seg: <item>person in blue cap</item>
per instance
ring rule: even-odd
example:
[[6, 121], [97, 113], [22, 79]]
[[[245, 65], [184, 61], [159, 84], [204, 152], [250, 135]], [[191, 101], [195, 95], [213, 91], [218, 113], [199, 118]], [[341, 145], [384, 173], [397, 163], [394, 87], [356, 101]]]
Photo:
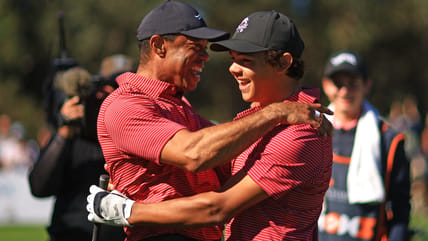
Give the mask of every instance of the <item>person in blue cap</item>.
[[[251, 14], [242, 21], [231, 39], [212, 43], [211, 49], [217, 51], [229, 51], [233, 62], [228, 69], [235, 79], [244, 100], [251, 103], [251, 108], [237, 115], [233, 122], [204, 129], [208, 131], [215, 131], [220, 140], [209, 138], [210, 133], [199, 136], [200, 140], [193, 139], [192, 135], [196, 133], [178, 132], [170, 141], [183, 135], [182, 143], [176, 142], [175, 155], [187, 152], [187, 148], [181, 149], [180, 145], [190, 143], [196, 147], [204, 147], [203, 153], [210, 154], [215, 162], [215, 156], [223, 152], [219, 149], [226, 143], [230, 152], [237, 147], [236, 142], [229, 142], [234, 138], [246, 147], [233, 155], [221, 155], [232, 160], [230, 170], [232, 177], [220, 188], [188, 197], [178, 198], [161, 202], [138, 200], [134, 201], [127, 190], [124, 194], [128, 197], [117, 195], [117, 191], [123, 193], [123, 188], [110, 193], [93, 186], [88, 201], [89, 219], [105, 223], [129, 226], [136, 229], [148, 225], [150, 229], [161, 227], [167, 227], [175, 229], [209, 227], [226, 223], [225, 240], [318, 240], [317, 221], [320, 214], [325, 192], [328, 187], [331, 174], [331, 136], [321, 134], [317, 129], [307, 123], [297, 122], [280, 122], [262, 132], [257, 132], [260, 136], [249, 133], [259, 128], [264, 119], [276, 112], [265, 112], [276, 105], [287, 105], [291, 108], [295, 105], [313, 105], [319, 101], [319, 90], [302, 88], [299, 83], [303, 75], [303, 62], [301, 58], [304, 46], [294, 22], [285, 15], [276, 11], [262, 11]], [[168, 153], [168, 142], [161, 154], [161, 158]], [[242, 125], [244, 133], [232, 127], [232, 125]], [[204, 165], [214, 163], [210, 159], [202, 160]], [[202, 145], [204, 137], [210, 142], [208, 146]], [[184, 136], [188, 136], [190, 142], [184, 140]], [[252, 121], [256, 116], [258, 121]]]

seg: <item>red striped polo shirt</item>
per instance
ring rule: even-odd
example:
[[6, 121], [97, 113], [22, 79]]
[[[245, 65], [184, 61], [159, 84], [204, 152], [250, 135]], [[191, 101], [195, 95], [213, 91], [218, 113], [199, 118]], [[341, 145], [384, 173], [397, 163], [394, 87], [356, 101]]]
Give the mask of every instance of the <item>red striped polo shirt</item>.
[[[299, 240], [306, 241], [318, 239], [317, 221], [321, 211], [324, 196], [328, 186], [331, 174], [332, 154], [331, 137], [321, 137], [316, 129], [307, 124], [298, 125], [279, 125], [247, 149], [232, 162], [232, 173], [234, 174], [243, 169], [270, 197], [234, 217], [226, 228], [226, 240]], [[314, 103], [316, 99], [311, 92], [315, 91], [305, 90], [297, 93], [286, 100], [308, 103]], [[238, 114], [237, 119], [241, 118], [260, 109], [260, 107], [255, 107]]]
[[[195, 174], [173, 166], [160, 164], [159, 159], [161, 151], [169, 139], [180, 130], [185, 128], [194, 131], [213, 124], [198, 115], [183, 96], [177, 93], [173, 85], [165, 82], [140, 76], [132, 73], [124, 73], [117, 78], [119, 88], [109, 95], [103, 103], [99, 114], [97, 126], [98, 136], [106, 162], [105, 166], [110, 175], [113, 187], [132, 199], [149, 203], [192, 195], [202, 192], [217, 190], [220, 186], [217, 176], [213, 169]], [[169, 233], [180, 233], [186, 236], [201, 240], [214, 240], [220, 238], [222, 229], [218, 227], [178, 230], [162, 227], [140, 227], [124, 228], [128, 236], [126, 240], [135, 241], [149, 237]]]

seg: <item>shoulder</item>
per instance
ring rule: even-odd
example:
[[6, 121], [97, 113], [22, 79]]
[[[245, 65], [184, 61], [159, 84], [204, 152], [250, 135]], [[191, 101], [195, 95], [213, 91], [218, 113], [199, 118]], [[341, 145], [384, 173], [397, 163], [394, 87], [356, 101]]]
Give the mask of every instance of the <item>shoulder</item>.
[[139, 120], [152, 120], [156, 116], [160, 116], [160, 110], [156, 104], [152, 99], [145, 95], [125, 94], [118, 94], [114, 93], [106, 98], [106, 99], [103, 103], [98, 116], [98, 122], [102, 122], [107, 126], [114, 128], [118, 128], [118, 126], [126, 126]]
[[273, 129], [272, 132], [273, 135], [276, 135], [278, 140], [285, 140], [299, 142], [303, 142], [311, 140], [320, 140], [322, 139], [320, 135], [318, 130], [312, 127], [308, 124], [298, 124], [296, 125], [280, 125]]
[[148, 108], [150, 109], [157, 105], [155, 101], [149, 96], [142, 93], [123, 92], [119, 90], [114, 92], [108, 96], [102, 104], [102, 108], [110, 111], [112, 110], [120, 112], [131, 112], [136, 111], [142, 108]]
[[312, 153], [325, 147], [324, 143], [328, 140], [320, 136], [318, 131], [309, 125], [305, 124], [301, 124], [299, 125], [282, 125], [278, 126], [262, 138], [261, 142], [266, 142], [268, 147], [267, 150], [275, 150], [275, 153], [279, 154], [280, 153], [288, 155], [293, 152], [302, 154], [302, 151], [307, 150], [311, 150]]

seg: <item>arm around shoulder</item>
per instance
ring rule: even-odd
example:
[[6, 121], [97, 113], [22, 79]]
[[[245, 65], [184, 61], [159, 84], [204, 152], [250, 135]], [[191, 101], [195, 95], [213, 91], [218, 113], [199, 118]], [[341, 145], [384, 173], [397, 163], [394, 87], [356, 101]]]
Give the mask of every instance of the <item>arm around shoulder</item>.
[[189, 197], [174, 199], [158, 203], [146, 204], [137, 202], [133, 205], [131, 215], [127, 222], [134, 225], [157, 225], [179, 228], [191, 228], [225, 224], [233, 217], [240, 212], [261, 201], [268, 197], [264, 190], [260, 187], [248, 176], [243, 176], [237, 175], [232, 178], [227, 188], [223, 191], [202, 193]]
[[161, 151], [160, 162], [181, 167], [193, 172], [203, 171], [214, 167], [231, 160], [247, 148], [258, 139], [277, 125], [281, 123], [296, 124], [307, 123], [317, 128], [321, 125], [322, 118], [315, 116], [315, 110], [325, 113], [331, 113], [328, 109], [318, 104], [308, 104], [293, 102], [282, 102], [269, 105], [256, 112], [234, 121], [206, 128], [193, 132], [186, 130], [181, 130], [174, 135], [166, 144]]

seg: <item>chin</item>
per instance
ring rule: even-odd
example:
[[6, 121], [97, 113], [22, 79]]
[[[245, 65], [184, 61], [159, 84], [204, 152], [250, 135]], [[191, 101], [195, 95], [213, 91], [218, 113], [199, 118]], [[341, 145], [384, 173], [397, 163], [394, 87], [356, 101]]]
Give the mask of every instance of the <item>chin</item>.
[[195, 85], [188, 86], [186, 89], [188, 91], [192, 91], [196, 89], [197, 87], [196, 83]]
[[246, 102], [251, 102], [251, 98], [250, 98], [244, 94], [242, 92], [241, 94], [242, 100]]

